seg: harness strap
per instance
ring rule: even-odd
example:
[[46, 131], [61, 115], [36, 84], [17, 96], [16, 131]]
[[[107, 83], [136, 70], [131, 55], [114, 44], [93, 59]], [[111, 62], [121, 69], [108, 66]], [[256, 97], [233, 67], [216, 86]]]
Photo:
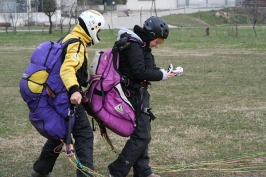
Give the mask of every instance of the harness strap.
[[118, 155], [119, 153], [118, 152], [114, 147], [107, 133], [106, 127], [104, 126], [100, 123], [98, 123], [100, 130], [101, 136], [106, 140], [110, 147], [112, 152], [113, 152]]
[[73, 116], [75, 116], [76, 112], [76, 106], [72, 104], [70, 104], [70, 106], [68, 116], [68, 130], [66, 140], [66, 153], [68, 156], [72, 156], [74, 155], [74, 151], [73, 147], [71, 134], [72, 130], [72, 124], [71, 126]]
[[154, 115], [151, 111], [152, 108], [148, 108], [142, 107], [142, 112], [149, 115], [150, 116], [150, 120], [155, 120], [156, 117]]
[[128, 78], [127, 77], [127, 76], [122, 75], [121, 78], [121, 82], [124, 86], [129, 88], [130, 89], [134, 89], [138, 90], [142, 87], [144, 87], [148, 85], [152, 85], [151, 84], [149, 81], [145, 80], [142, 81], [138, 83], [138, 82], [133, 81]]

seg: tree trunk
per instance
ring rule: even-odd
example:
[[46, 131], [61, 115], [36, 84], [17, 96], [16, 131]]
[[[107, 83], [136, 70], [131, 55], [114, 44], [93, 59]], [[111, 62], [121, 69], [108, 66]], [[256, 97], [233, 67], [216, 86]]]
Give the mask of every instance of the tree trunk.
[[240, 20], [236, 19], [236, 36], [238, 36], [238, 21]]
[[71, 24], [72, 14], [69, 21], [69, 25], [68, 32], [69, 34], [71, 29]]
[[63, 23], [60, 23], [60, 29], [62, 35], [63, 33]]
[[50, 22], [49, 30], [49, 34], [52, 34], [52, 24], [53, 26], [51, 18], [53, 17], [51, 15], [47, 16], [49, 17], [49, 24]]
[[256, 29], [255, 28], [257, 20], [258, 19], [254, 20], [253, 29], [255, 36], [256, 38], [257, 36]]

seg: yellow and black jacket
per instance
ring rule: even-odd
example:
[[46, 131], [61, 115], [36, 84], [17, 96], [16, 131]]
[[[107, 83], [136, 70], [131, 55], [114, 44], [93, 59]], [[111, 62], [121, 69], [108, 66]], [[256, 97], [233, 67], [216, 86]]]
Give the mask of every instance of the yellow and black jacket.
[[83, 29], [78, 23], [71, 32], [71, 33], [66, 36], [63, 40], [62, 43], [66, 41], [71, 38], [77, 38], [81, 40], [83, 42], [77, 42], [69, 44], [67, 48], [65, 57], [62, 65], [60, 71], [60, 76], [67, 90], [70, 94], [70, 95], [75, 92], [78, 91], [81, 86], [86, 86], [88, 78], [87, 67], [88, 54], [86, 51], [86, 47], [92, 42], [92, 38], [86, 34], [86, 33]]

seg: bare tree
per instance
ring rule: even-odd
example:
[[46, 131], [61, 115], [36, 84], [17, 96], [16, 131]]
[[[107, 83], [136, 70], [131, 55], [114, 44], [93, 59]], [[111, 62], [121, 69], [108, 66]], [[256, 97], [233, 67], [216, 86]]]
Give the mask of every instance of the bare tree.
[[246, 10], [248, 13], [250, 19], [252, 20], [253, 24], [253, 29], [255, 36], [256, 38], [257, 36], [256, 25], [258, 22], [262, 22], [265, 21], [266, 15], [266, 9], [261, 7], [259, 6], [261, 6], [261, 2], [260, 2], [256, 0], [253, 3], [251, 8], [246, 8]]
[[258, 21], [259, 14], [258, 11], [258, 7], [257, 0], [255, 0], [254, 5], [254, 7], [252, 11], [253, 21], [253, 29], [255, 36], [256, 37], [257, 37], [257, 33], [255, 28], [256, 24]]
[[252, 23], [252, 27], [255, 37], [257, 37], [257, 33], [256, 28], [257, 23], [261, 23], [266, 21], [266, 8], [260, 7], [261, 6], [261, 2], [255, 1], [251, 4], [249, 4], [244, 7], [238, 8], [236, 8], [238, 14], [241, 14], [247, 16], [247, 19]]
[[75, 19], [77, 15], [77, 3], [74, 1], [71, 5], [69, 9], [69, 18], [68, 25], [69, 23], [68, 33], [69, 33], [72, 26], [71, 21], [74, 17]]
[[74, 1], [70, 3], [68, 3], [61, 1], [60, 10], [61, 8], [61, 14], [60, 25], [61, 33], [62, 35], [63, 28], [63, 24], [64, 20], [68, 18], [68, 26], [69, 24], [68, 33], [69, 33], [72, 26], [71, 22], [74, 17], [75, 17], [75, 13], [77, 6], [77, 5], [76, 1]]
[[8, 4], [7, 3], [8, 11], [9, 11], [8, 14], [4, 14], [3, 16], [6, 22], [12, 23], [11, 24], [13, 27], [13, 31], [16, 32], [17, 22], [19, 18], [19, 14], [17, 13], [11, 13], [11, 10]]
[[155, 15], [157, 18], [157, 14], [156, 7], [155, 0], [152, 0], [151, 14], [152, 16], [152, 9], [154, 9]]
[[232, 23], [236, 24], [235, 25], [235, 36], [238, 36], [238, 30], [239, 20], [239, 16], [236, 15], [236, 8], [233, 8], [232, 14], [233, 13], [231, 16], [232, 18]]
[[56, 0], [47, 0], [43, 1], [42, 7], [42, 11], [48, 16], [49, 20], [49, 25], [50, 23], [49, 30], [49, 34], [52, 34], [52, 28], [53, 24], [52, 21], [52, 17], [58, 8], [57, 5]]
[[27, 19], [26, 17], [28, 29], [30, 31], [31, 30], [31, 26], [36, 23], [34, 22], [33, 17], [33, 13], [31, 8], [28, 3], [27, 8], [28, 8], [27, 13]]
[[59, 19], [60, 27], [60, 31], [62, 35], [63, 31], [63, 23], [64, 21], [67, 17], [67, 6], [65, 2], [64, 4], [65, 0], [63, 3], [63, 0], [62, 0], [60, 4], [61, 16], [60, 21]]

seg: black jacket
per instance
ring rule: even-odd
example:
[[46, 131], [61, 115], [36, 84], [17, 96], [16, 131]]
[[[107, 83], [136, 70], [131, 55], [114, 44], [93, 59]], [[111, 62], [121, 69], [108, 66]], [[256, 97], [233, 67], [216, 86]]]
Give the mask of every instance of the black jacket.
[[157, 68], [155, 64], [154, 57], [151, 53], [151, 50], [147, 50], [146, 47], [142, 47], [142, 44], [138, 42], [130, 41], [130, 45], [129, 45], [121, 51], [119, 52], [120, 56], [120, 62], [119, 69], [121, 73], [122, 76], [126, 76], [126, 78], [133, 82], [140, 83], [145, 80], [148, 81], [158, 81], [162, 80], [163, 76], [163, 73]]

